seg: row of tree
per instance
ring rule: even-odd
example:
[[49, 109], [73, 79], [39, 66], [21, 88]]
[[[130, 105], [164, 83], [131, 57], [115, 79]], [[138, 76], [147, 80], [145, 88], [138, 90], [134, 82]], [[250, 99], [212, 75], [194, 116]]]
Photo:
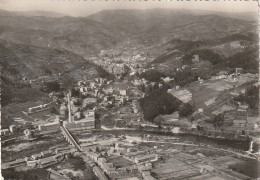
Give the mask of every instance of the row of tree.
[[234, 98], [235, 101], [242, 103], [247, 103], [252, 110], [258, 111], [259, 109], [259, 87], [255, 86], [251, 85], [253, 86], [249, 86], [246, 90], [245, 94], [241, 94], [237, 97]]

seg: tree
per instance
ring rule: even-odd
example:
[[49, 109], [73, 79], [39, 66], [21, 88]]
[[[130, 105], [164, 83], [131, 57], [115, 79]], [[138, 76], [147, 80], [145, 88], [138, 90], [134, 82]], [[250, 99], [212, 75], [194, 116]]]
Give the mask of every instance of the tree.
[[251, 87], [247, 88], [245, 95], [246, 93], [246, 102], [249, 106], [250, 108], [254, 110], [258, 110], [259, 108], [259, 88], [255, 86], [249, 86]]
[[158, 124], [159, 127], [157, 128], [161, 129], [161, 125], [164, 120], [164, 119], [159, 116], [157, 116], [154, 120], [155, 123]]
[[183, 117], [187, 117], [189, 115], [193, 112], [193, 108], [192, 108], [191, 104], [187, 103], [183, 104], [179, 107], [179, 115]]
[[157, 89], [153, 91], [149, 94], [143, 98], [142, 97], [139, 101], [140, 108], [142, 109], [144, 118], [146, 120], [153, 122], [154, 118], [158, 116], [160, 114], [170, 114], [178, 110], [179, 104], [180, 106], [180, 101], [168, 93], [167, 92], [167, 87], [162, 87], [161, 89]]
[[45, 88], [44, 86], [44, 91], [48, 92], [49, 93], [55, 91], [53, 92], [57, 92], [61, 90], [61, 88], [60, 84], [56, 81], [51, 81], [53, 82], [47, 82], [44, 84]]
[[150, 70], [149, 70], [145, 72], [140, 75], [140, 78], [143, 78], [149, 81], [154, 82], [159, 82], [161, 79], [161, 77], [165, 77], [165, 74], [164, 74], [159, 71], [152, 69]]
[[74, 97], [79, 97], [80, 93], [79, 89], [72, 88], [71, 91], [71, 96]]
[[259, 108], [259, 88], [255, 86], [251, 86], [247, 88], [245, 94], [240, 94], [239, 96], [234, 98], [234, 100], [242, 103], [247, 103], [252, 110], [256, 110], [256, 112]]
[[232, 68], [236, 68], [238, 67], [242, 68], [247, 72], [254, 73], [258, 73], [259, 69], [258, 55], [258, 49], [256, 48], [251, 48], [251, 47], [246, 49], [242, 52], [239, 52], [231, 56], [226, 59], [226, 65]]
[[55, 107], [52, 107], [50, 112], [53, 114], [59, 114], [59, 113]]
[[218, 128], [223, 125], [224, 121], [224, 113], [220, 114], [219, 114], [215, 116], [213, 121], [214, 123], [214, 127], [217, 128]]
[[74, 103], [75, 106], [80, 106], [82, 103], [80, 99], [77, 99]]

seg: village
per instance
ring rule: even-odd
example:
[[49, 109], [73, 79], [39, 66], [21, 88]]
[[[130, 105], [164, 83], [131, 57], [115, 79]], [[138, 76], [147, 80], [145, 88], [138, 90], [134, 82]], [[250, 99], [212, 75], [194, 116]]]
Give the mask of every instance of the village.
[[[212, 178], [227, 179], [251, 179], [250, 175], [241, 170], [241, 172], [233, 171], [231, 167], [246, 163], [246, 158], [257, 159], [259, 154], [259, 118], [247, 103], [234, 101], [235, 97], [245, 94], [249, 85], [259, 88], [258, 74], [244, 73], [242, 68], [236, 68], [234, 73], [220, 72], [208, 79], [199, 78], [195, 81], [182, 87], [174, 83], [174, 77], [162, 77], [159, 82], [150, 81], [137, 75], [154, 69], [131, 59], [119, 63], [115, 61], [111, 62], [105, 58], [117, 56], [116, 52], [102, 51], [100, 56], [104, 57], [106, 64], [101, 60], [100, 64], [109, 72], [114, 74], [117, 78], [113, 80], [99, 77], [94, 79], [82, 78], [72, 89], [49, 94], [52, 101], [24, 108], [20, 117], [14, 117], [15, 124], [10, 125], [8, 129], [1, 129], [2, 153], [6, 158], [2, 164], [3, 169], [14, 168], [18, 171], [24, 171], [55, 166], [72, 156], [82, 157], [88, 167], [92, 168], [95, 175], [98, 179], [148, 179], [208, 179]], [[177, 110], [171, 114], [160, 114], [156, 116], [153, 122], [145, 120], [143, 110], [140, 106], [139, 100], [148, 96], [150, 91], [159, 90], [167, 86], [167, 93], [178, 100], [183, 105], [188, 104], [192, 105], [192, 113], [186, 116], [181, 116]], [[201, 148], [205, 151], [210, 151], [213, 147], [207, 146], [203, 148], [200, 144], [187, 143], [174, 139], [175, 134], [189, 134], [195, 136], [217, 139], [240, 141], [245, 144], [243, 151], [247, 151], [247, 154], [233, 150], [227, 151], [220, 148], [208, 154], [198, 153]], [[138, 131], [150, 133], [170, 133], [170, 136], [152, 135], [134, 136], [128, 135], [128, 131]], [[55, 179], [65, 179], [70, 177], [50, 168], [47, 175]], [[16, 150], [14, 158], [10, 153], [14, 145], [21, 145], [20, 151]], [[193, 63], [200, 62], [198, 54], [193, 56]], [[34, 150], [21, 155], [21, 153], [35, 145]], [[134, 58], [143, 61], [141, 55], [137, 53]], [[114, 135], [112, 131], [119, 131], [121, 135]], [[186, 67], [175, 70], [181, 72]], [[64, 141], [64, 137], [69, 142], [70, 146]]]

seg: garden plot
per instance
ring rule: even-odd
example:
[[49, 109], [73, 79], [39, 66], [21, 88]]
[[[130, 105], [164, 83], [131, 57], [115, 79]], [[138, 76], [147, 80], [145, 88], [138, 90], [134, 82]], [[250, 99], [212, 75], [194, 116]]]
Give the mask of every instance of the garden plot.
[[208, 84], [208, 85], [207, 87], [214, 90], [219, 91], [229, 90], [229, 89], [233, 88], [233, 84], [224, 80], [220, 80], [220, 81], [213, 83]]

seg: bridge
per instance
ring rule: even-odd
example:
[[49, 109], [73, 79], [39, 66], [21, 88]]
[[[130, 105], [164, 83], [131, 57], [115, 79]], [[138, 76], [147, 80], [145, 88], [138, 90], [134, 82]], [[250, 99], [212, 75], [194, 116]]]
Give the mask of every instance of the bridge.
[[82, 151], [81, 147], [80, 146], [72, 136], [70, 132], [68, 131], [66, 127], [62, 126], [60, 126], [60, 128], [62, 132], [62, 133], [67, 141], [73, 146], [80, 152]]

